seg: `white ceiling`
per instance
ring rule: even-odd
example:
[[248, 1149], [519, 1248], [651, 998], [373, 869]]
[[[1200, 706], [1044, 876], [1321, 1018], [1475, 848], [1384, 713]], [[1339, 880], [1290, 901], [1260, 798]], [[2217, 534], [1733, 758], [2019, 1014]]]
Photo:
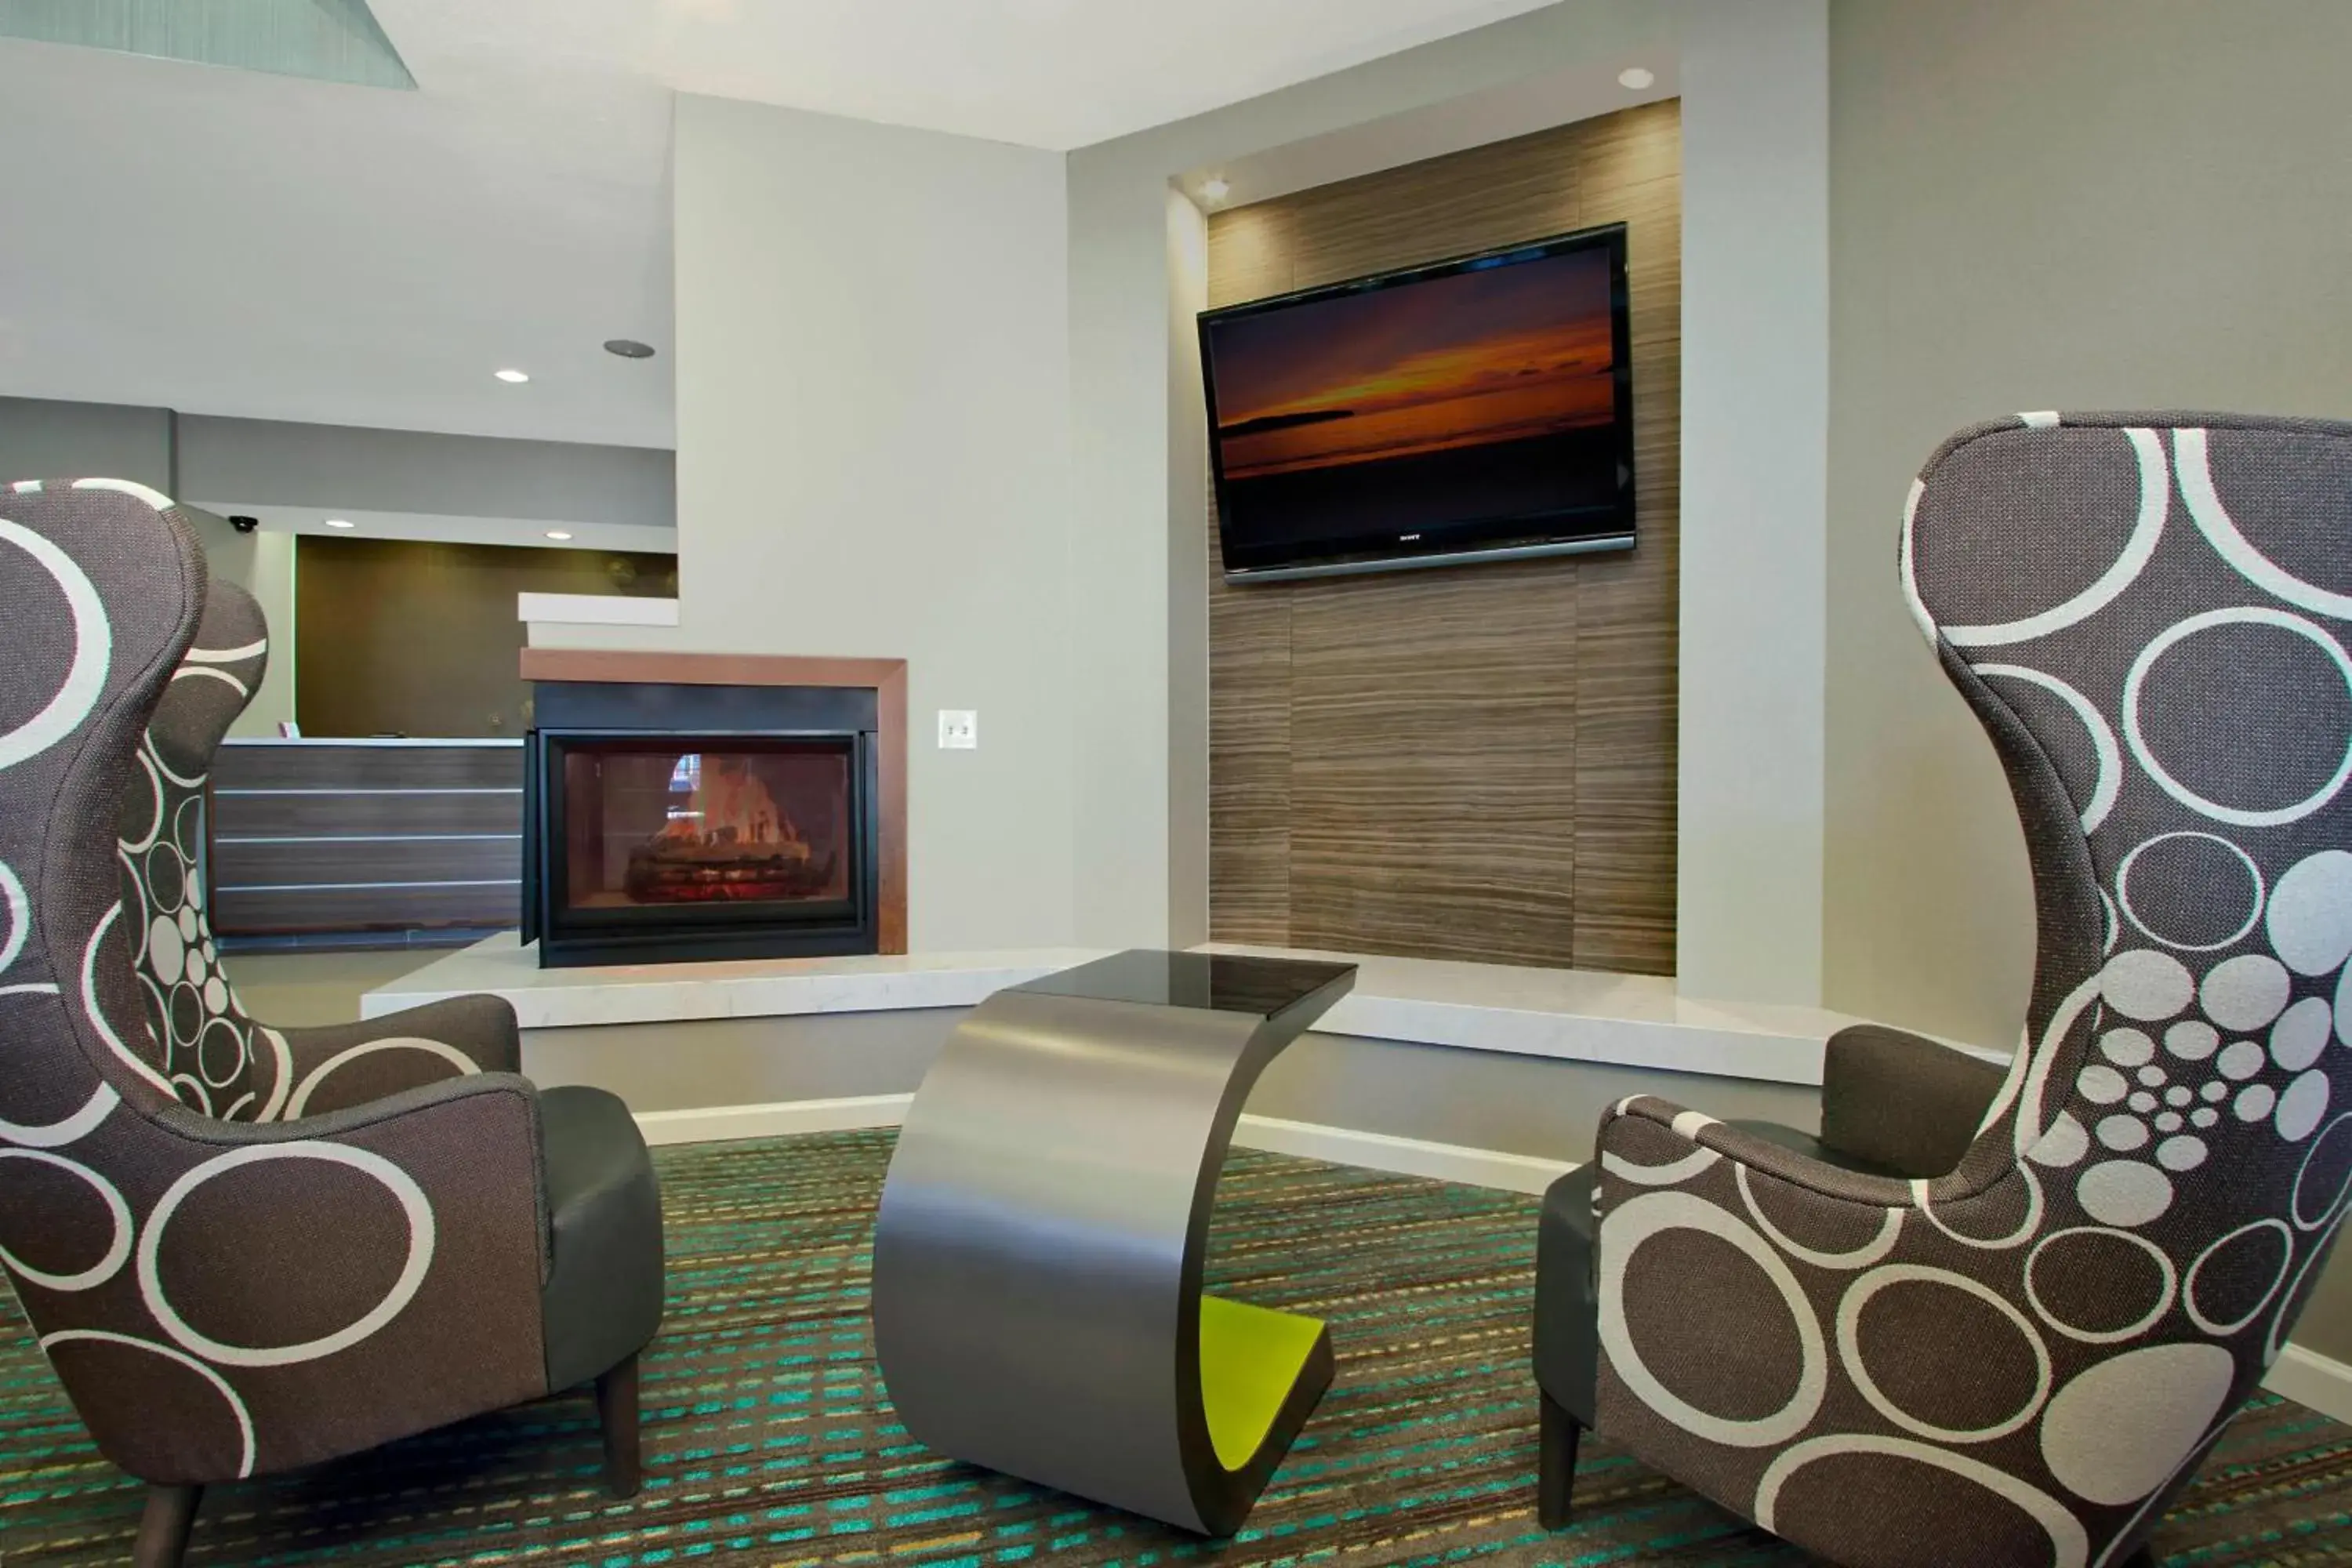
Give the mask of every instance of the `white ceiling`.
[[[1178, 119], [1549, 3], [1546, 0], [374, 0], [377, 16], [420, 84], [415, 93], [363, 89], [0, 38], [0, 394], [142, 404], [210, 414], [625, 445], [671, 446], [669, 144], [673, 90], [702, 91], [1062, 150]], [[600, 351], [610, 337], [640, 337], [663, 352], [652, 362], [625, 362]], [[532, 374], [522, 387], [491, 379], [502, 365]]]
[[[360, 88], [0, 39], [0, 394], [152, 405], [200, 413], [538, 438], [660, 446], [672, 444], [668, 358], [627, 363], [600, 351], [604, 339], [627, 335], [668, 347], [670, 309], [667, 95], [651, 84], [609, 82], [603, 93], [564, 78], [446, 72], [417, 93]], [[532, 373], [530, 384], [508, 387], [490, 374], [510, 364]]]
[[440, 54], [534, 61], [557, 69], [649, 77], [681, 90], [761, 101], [1056, 150], [1069, 150], [1203, 111], [1551, 3], [1548, 0], [373, 0], [380, 21], [424, 82], [412, 38]]

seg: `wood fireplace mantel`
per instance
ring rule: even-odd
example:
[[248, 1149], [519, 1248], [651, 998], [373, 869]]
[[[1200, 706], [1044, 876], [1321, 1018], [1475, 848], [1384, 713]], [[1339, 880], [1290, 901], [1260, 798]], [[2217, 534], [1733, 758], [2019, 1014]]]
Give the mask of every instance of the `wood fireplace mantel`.
[[520, 653], [520, 675], [526, 681], [845, 688], [872, 689], [876, 694], [878, 728], [877, 760], [878, 795], [878, 949], [887, 955], [908, 952], [907, 766], [908, 757], [907, 662], [898, 659], [525, 647]]

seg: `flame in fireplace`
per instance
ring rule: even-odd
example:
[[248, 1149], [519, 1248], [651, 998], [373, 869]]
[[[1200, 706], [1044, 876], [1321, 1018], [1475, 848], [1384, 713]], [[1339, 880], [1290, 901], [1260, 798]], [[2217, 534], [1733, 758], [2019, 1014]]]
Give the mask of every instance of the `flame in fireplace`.
[[725, 846], [763, 849], [767, 854], [803, 858], [810, 853], [803, 834], [743, 759], [719, 755], [689, 754], [681, 758], [673, 774], [673, 789], [688, 793], [688, 805], [670, 806], [667, 825], [656, 836], [655, 842], [716, 847]]

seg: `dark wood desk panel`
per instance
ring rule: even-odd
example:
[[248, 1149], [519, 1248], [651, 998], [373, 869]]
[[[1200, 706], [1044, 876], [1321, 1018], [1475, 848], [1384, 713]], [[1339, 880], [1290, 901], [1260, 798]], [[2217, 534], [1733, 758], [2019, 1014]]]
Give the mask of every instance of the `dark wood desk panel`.
[[216, 838], [299, 835], [329, 837], [378, 835], [476, 832], [510, 834], [520, 840], [523, 822], [520, 792], [494, 795], [422, 795], [404, 793], [395, 798], [329, 790], [316, 795], [226, 795], [215, 790], [212, 796], [211, 830]]
[[225, 885], [404, 884], [412, 882], [520, 879], [521, 858], [519, 835], [463, 836], [351, 836], [318, 838], [298, 836], [233, 840], [216, 853], [236, 873]]
[[377, 888], [319, 888], [297, 889], [215, 889], [210, 900], [215, 929], [222, 935], [297, 935], [423, 930], [446, 927], [502, 929], [519, 925], [520, 894], [514, 883], [500, 883], [486, 887], [409, 885]]
[[520, 782], [520, 744], [489, 746], [369, 743], [308, 741], [293, 742], [225, 745], [214, 773], [215, 789], [349, 789], [353, 790], [519, 789]]
[[523, 756], [520, 742], [231, 741], [221, 748], [210, 781], [207, 885], [213, 927], [224, 937], [404, 930], [441, 926], [499, 927], [519, 924]]

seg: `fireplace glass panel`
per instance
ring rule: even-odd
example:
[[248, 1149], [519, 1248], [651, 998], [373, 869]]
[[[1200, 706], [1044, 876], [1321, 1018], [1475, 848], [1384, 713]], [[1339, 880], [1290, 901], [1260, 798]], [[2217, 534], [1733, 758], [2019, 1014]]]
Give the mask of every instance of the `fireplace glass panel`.
[[558, 912], [593, 925], [662, 910], [672, 920], [772, 920], [840, 909], [854, 899], [859, 837], [856, 811], [854, 741], [666, 738], [569, 740], [561, 752], [562, 841]]

